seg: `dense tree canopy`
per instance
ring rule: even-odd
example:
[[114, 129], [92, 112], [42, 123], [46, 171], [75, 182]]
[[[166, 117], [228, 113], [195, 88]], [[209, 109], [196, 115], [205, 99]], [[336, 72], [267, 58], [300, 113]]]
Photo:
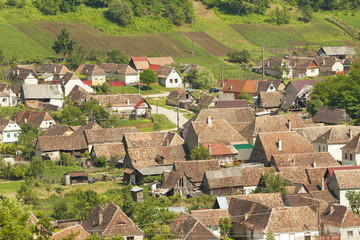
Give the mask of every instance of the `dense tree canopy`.
[[191, 160], [207, 160], [211, 159], [211, 157], [208, 149], [201, 145], [202, 146], [196, 147], [191, 151], [191, 155], [190, 156]]
[[152, 83], [156, 83], [158, 79], [157, 75], [153, 71], [149, 69], [146, 69], [140, 73], [140, 82], [147, 85], [149, 90], [149, 85]]
[[76, 41], [70, 38], [70, 35], [66, 28], [63, 28], [57, 38], [54, 42], [52, 47], [56, 54], [63, 54], [63, 58], [65, 61], [66, 55], [71, 55], [72, 51], [73, 52]]
[[275, 170], [274, 169], [270, 169], [261, 177], [259, 186], [255, 189], [256, 194], [257, 193], [272, 193], [279, 192], [286, 195], [287, 191], [286, 189], [287, 183], [279, 174], [275, 174]]

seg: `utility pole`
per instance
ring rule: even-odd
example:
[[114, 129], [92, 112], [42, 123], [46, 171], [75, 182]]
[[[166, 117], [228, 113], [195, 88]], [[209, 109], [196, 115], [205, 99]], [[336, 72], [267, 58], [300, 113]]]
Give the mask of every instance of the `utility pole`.
[[113, 79], [110, 79], [111, 89], [111, 94], [113, 90], [113, 83], [112, 85]]
[[320, 213], [320, 202], [318, 202], [318, 234], [320, 240], [321, 238], [321, 228]]
[[264, 63], [264, 47], [263, 43], [261, 43], [262, 53], [262, 78], [265, 78]]
[[224, 87], [223, 76], [223, 64], [221, 64], [221, 87]]
[[193, 18], [192, 20], [192, 24], [191, 22], [192, 26], [192, 55], [194, 55], [194, 31], [193, 27], [194, 23], [193, 25]]
[[179, 106], [177, 106], [177, 128], [179, 132]]
[[91, 113], [90, 122], [94, 121], [93, 120], [93, 109], [91, 107]]
[[138, 89], [140, 95], [140, 81], [138, 84]]

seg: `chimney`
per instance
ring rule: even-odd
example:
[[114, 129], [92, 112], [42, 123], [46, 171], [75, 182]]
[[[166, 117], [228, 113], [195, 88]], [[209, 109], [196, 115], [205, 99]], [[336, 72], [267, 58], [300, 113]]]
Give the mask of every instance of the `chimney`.
[[21, 70], [17, 69], [17, 75], [19, 75], [20, 71]]
[[86, 67], [85, 72], [86, 73], [88, 73], [88, 69]]
[[166, 142], [166, 146], [169, 146], [170, 139], [169, 141], [169, 138]]
[[325, 191], [325, 179], [323, 178], [321, 178], [321, 190], [324, 191]]
[[313, 165], [313, 168], [317, 168], [315, 167], [317, 166], [315, 160], [312, 165]]
[[330, 209], [329, 213], [330, 215], [334, 213], [334, 207], [331, 206]]
[[207, 122], [208, 126], [212, 127], [212, 119], [209, 115], [207, 118]]
[[129, 99], [126, 99], [126, 104], [129, 105]]
[[278, 151], [282, 151], [282, 143], [281, 139], [278, 139]]
[[292, 129], [291, 121], [292, 120], [288, 119], [288, 130], [291, 131]]
[[208, 149], [210, 156], [211, 154], [211, 144], [208, 144]]
[[54, 67], [54, 73], [56, 73], [56, 67]]
[[350, 127], [349, 129], [349, 139], [351, 140], [353, 137], [352, 129]]
[[103, 219], [103, 212], [101, 211], [99, 211], [99, 225], [102, 223]]
[[244, 220], [247, 220], [249, 216], [249, 213], [245, 213], [244, 218]]
[[26, 119], [25, 117], [24, 122], [27, 123], [27, 118]]
[[13, 70], [13, 76], [15, 76], [15, 70]]

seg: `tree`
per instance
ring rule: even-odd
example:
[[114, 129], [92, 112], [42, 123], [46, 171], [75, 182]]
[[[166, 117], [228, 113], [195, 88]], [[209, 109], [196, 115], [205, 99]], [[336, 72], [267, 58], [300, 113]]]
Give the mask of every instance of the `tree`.
[[76, 217], [70, 209], [68, 201], [65, 200], [65, 199], [61, 201], [55, 203], [53, 210], [52, 216], [56, 219], [70, 219]]
[[358, 191], [350, 190], [345, 193], [345, 196], [349, 202], [350, 207], [352, 210], [352, 211], [356, 212], [357, 215], [359, 215], [360, 209], [360, 192]]
[[133, 12], [130, 6], [125, 2], [121, 0], [113, 0], [109, 5], [109, 13], [112, 20], [119, 24], [123, 26], [125, 26], [132, 22], [133, 16]]
[[54, 42], [52, 48], [54, 50], [56, 54], [63, 54], [63, 60], [65, 63], [66, 55], [71, 55], [74, 49], [74, 47], [76, 43], [76, 41], [72, 39], [70, 39], [70, 35], [66, 28], [63, 28], [57, 38]]
[[310, 22], [312, 18], [312, 9], [311, 5], [309, 1], [307, 1], [307, 4], [301, 5], [300, 9], [302, 14], [302, 20], [305, 22]]
[[43, 172], [45, 167], [43, 162], [42, 159], [41, 159], [37, 157], [33, 157], [31, 160], [31, 161], [27, 174], [28, 176], [37, 178], [38, 179]]
[[216, 84], [215, 78], [214, 77], [211, 71], [207, 68], [202, 68], [201, 71], [192, 70], [185, 78], [185, 80], [191, 84], [193, 88], [202, 89], [203, 89], [207, 88]]
[[280, 174], [275, 174], [275, 170], [274, 169], [270, 169], [261, 177], [259, 186], [255, 189], [255, 193], [271, 193], [280, 192], [282, 195], [286, 194], [287, 190], [286, 189], [287, 183]]
[[146, 69], [140, 73], [140, 83], [146, 84], [148, 88], [149, 89], [150, 89], [149, 85], [152, 83], [156, 83], [158, 81], [158, 77], [153, 71], [149, 69]]
[[98, 204], [102, 204], [103, 203], [99, 194], [92, 190], [86, 190], [86, 191], [79, 189], [77, 189], [69, 193], [65, 194], [65, 197], [68, 197], [70, 202], [72, 203], [72, 210], [76, 217], [77, 218], [79, 218], [83, 220], [87, 219], [91, 212], [95, 209]]
[[6, 0], [6, 4], [10, 6], [14, 6], [15, 7], [20, 8], [24, 7], [26, 2], [24, 1], [26, 0]]
[[40, 131], [37, 127], [33, 127], [31, 124], [25, 123], [21, 125], [21, 132], [18, 137], [18, 141], [15, 143], [19, 150], [21, 151], [22, 155], [26, 160], [30, 160], [34, 155], [35, 154], [33, 141], [40, 135]]
[[33, 186], [29, 186], [28, 183], [24, 182], [22, 182], [16, 194], [16, 198], [19, 200], [21, 200], [25, 203], [24, 204], [30, 205], [31, 204], [35, 206], [36, 205], [37, 205], [39, 199], [38, 199], [37, 195], [32, 189]]
[[277, 25], [288, 24], [290, 19], [290, 14], [288, 10], [284, 6], [281, 10], [277, 5], [275, 9], [271, 11], [269, 21], [274, 23]]
[[122, 51], [118, 50], [111, 50], [113, 51], [108, 51], [107, 54], [108, 58], [105, 60], [109, 63], [114, 63], [127, 64], [129, 63], [129, 59]]
[[250, 104], [253, 103], [252, 96], [245, 90], [243, 90], [239, 95], [239, 99], [248, 100], [246, 101]]
[[266, 235], [266, 239], [264, 240], [275, 240], [275, 239], [274, 235], [270, 232], [269, 231]]
[[191, 155], [190, 156], [191, 160], [207, 160], [211, 159], [211, 156], [208, 149], [201, 145], [202, 146], [196, 147], [191, 151]]
[[316, 96], [315, 94], [309, 102], [307, 102], [306, 108], [309, 113], [313, 116], [314, 116], [319, 109], [324, 106], [323, 102], [317, 97]]
[[247, 63], [251, 57], [251, 56], [250, 52], [246, 49], [242, 49], [244, 50], [234, 50], [228, 53], [227, 56], [230, 58], [228, 59], [230, 62], [239, 63]]
[[94, 165], [98, 167], [105, 167], [107, 162], [106, 157], [102, 156], [97, 158], [94, 160]]
[[5, 57], [2, 50], [0, 50], [0, 66], [2, 64], [5, 58]]
[[66, 60], [67, 65], [68, 65], [71, 70], [76, 70], [76, 69], [80, 64], [85, 62], [86, 58], [86, 49], [82, 46], [81, 46], [77, 48], [76, 49]]
[[220, 218], [219, 223], [221, 234], [225, 236], [225, 238], [230, 234], [232, 227], [232, 222], [231, 218], [225, 217], [224, 218]]
[[78, 126], [84, 124], [86, 119], [86, 116], [83, 115], [83, 113], [78, 107], [69, 105], [71, 106], [69, 106], [66, 107], [58, 113], [54, 117], [56, 121], [62, 124], [64, 124], [72, 126]]

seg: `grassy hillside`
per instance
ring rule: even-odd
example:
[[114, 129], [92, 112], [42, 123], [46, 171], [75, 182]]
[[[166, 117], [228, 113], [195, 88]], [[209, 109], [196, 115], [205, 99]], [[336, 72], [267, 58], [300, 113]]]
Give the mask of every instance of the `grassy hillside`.
[[96, 49], [104, 55], [107, 50], [120, 49], [128, 56], [145, 56], [157, 51], [161, 56], [173, 56], [176, 61], [197, 64], [210, 68], [216, 77], [220, 78], [220, 65], [223, 65], [225, 78], [254, 78], [254, 74], [243, 70], [238, 65], [230, 64], [226, 61], [226, 54], [232, 49], [247, 49], [251, 52], [253, 61], [257, 62], [261, 55], [261, 42], [265, 48], [265, 57], [276, 55], [280, 56], [295, 51], [301, 54], [310, 54], [322, 46], [351, 45], [359, 46], [359, 41], [353, 39], [336, 26], [324, 20], [329, 15], [336, 14], [338, 18], [356, 27], [360, 27], [360, 18], [356, 13], [338, 12], [322, 12], [313, 14], [313, 20], [309, 23], [302, 23], [297, 20], [297, 12], [292, 12], [291, 24], [276, 26], [265, 21], [268, 16], [254, 14], [246, 16], [227, 15], [220, 12], [207, 9], [201, 2], [193, 1], [196, 14], [194, 22], [194, 29], [195, 55], [191, 55], [191, 26], [186, 24], [178, 27], [174, 26], [169, 19], [161, 17], [156, 18], [149, 16], [138, 18], [132, 23], [126, 27], [122, 27], [108, 20], [104, 15], [105, 9], [80, 6], [77, 11], [53, 16], [47, 16], [40, 13], [30, 2], [22, 9], [8, 7], [0, 10], [0, 47], [6, 58], [10, 59], [15, 56], [21, 59], [36, 57], [43, 58], [54, 56], [51, 46], [53, 41], [62, 28], [66, 27], [79, 45], [85, 46], [87, 50]]

